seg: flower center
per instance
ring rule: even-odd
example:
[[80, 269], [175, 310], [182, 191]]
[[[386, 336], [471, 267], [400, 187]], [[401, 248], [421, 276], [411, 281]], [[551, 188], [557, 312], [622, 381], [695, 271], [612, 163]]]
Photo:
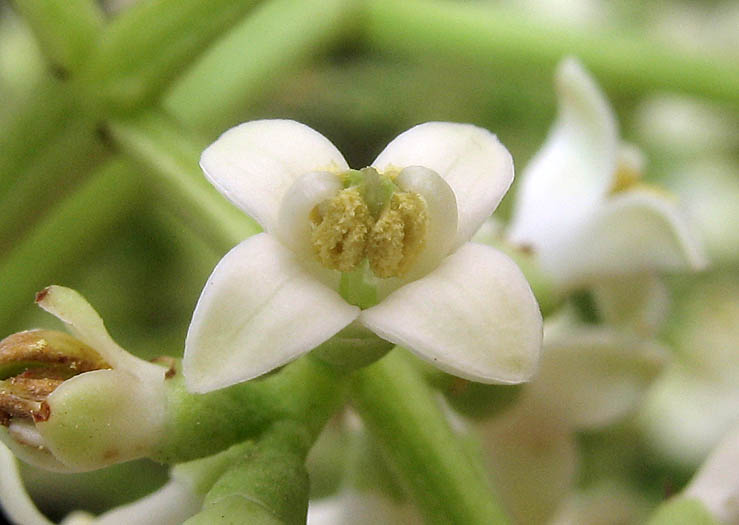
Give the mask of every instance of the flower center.
[[343, 174], [345, 188], [335, 196], [314, 207], [310, 214], [312, 227], [311, 242], [315, 254], [324, 267], [346, 273], [354, 271], [366, 258], [374, 275], [380, 278], [400, 277], [408, 271], [425, 246], [429, 221], [427, 204], [421, 195], [411, 192], [403, 192], [394, 184], [392, 176], [378, 173], [374, 168], [368, 167], [359, 171], [353, 170]]

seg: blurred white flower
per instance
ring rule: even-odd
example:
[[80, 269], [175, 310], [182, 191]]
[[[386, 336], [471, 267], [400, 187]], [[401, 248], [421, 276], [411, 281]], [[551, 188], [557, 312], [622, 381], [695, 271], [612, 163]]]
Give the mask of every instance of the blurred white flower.
[[508, 235], [512, 242], [532, 249], [544, 270], [548, 272], [560, 289], [564, 290], [614, 277], [647, 273], [654, 270], [701, 269], [706, 263], [701, 247], [677, 207], [668, 196], [639, 182], [643, 168], [641, 154], [632, 146], [622, 144], [619, 139], [616, 118], [606, 99], [594, 81], [577, 61], [567, 58], [557, 69], [556, 86], [559, 102], [559, 115], [545, 143], [526, 168], [516, 198], [514, 212]]
[[739, 421], [739, 353], [736, 348], [739, 337], [739, 284], [735, 271], [705, 276], [677, 296], [667, 335], [675, 347], [675, 361], [652, 386], [641, 409], [639, 421], [654, 452], [682, 466], [693, 468], [701, 462], [724, 434]]
[[[73, 512], [63, 519], [60, 525], [116, 525], [125, 524], [148, 525], [177, 525], [199, 511], [203, 497], [195, 493], [187, 483], [177, 479], [173, 479], [148, 496], [129, 504], [121, 506], [97, 516], [81, 511]], [[25, 489], [15, 456], [7, 447], [0, 443], [0, 505], [11, 522], [20, 525], [53, 525], [51, 521], [38, 510]]]
[[730, 525], [739, 524], [739, 474], [739, 426], [735, 426], [731, 431], [727, 433], [702, 466], [683, 493], [684, 497], [697, 499], [703, 503], [718, 521]]
[[718, 157], [688, 163], [672, 171], [665, 182], [669, 187], [683, 202], [688, 213], [705, 239], [706, 249], [712, 261], [718, 265], [724, 264], [731, 265], [739, 262], [739, 230], [736, 226], [739, 222], [739, 177], [737, 177], [737, 163], [731, 159]]
[[535, 369], [541, 340], [541, 316], [529, 286], [517, 266], [509, 258], [491, 247], [466, 242], [497, 206], [513, 180], [513, 164], [508, 152], [489, 131], [470, 125], [437, 122], [418, 125], [392, 141], [368, 169], [350, 170], [342, 155], [326, 138], [303, 124], [285, 120], [265, 120], [246, 123], [229, 130], [202, 153], [201, 165], [208, 178], [225, 196], [257, 220], [267, 232], [244, 240], [221, 260], [202, 291], [187, 337], [184, 360], [185, 381], [191, 391], [204, 392], [254, 378], [302, 355], [354, 323], [395, 344], [400, 344], [447, 372], [480, 382], [518, 383], [529, 378]]
[[339, 494], [329, 497], [311, 501], [309, 506], [307, 520], [307, 525], [341, 525], [349, 523], [356, 525], [372, 525], [380, 523], [390, 525], [413, 525], [422, 523], [415, 509], [407, 503], [400, 503], [378, 493], [348, 489], [343, 489]]
[[668, 361], [669, 353], [663, 346], [651, 340], [609, 327], [576, 324], [563, 314], [547, 322], [539, 372], [533, 380], [524, 386], [520, 399], [509, 411], [484, 423], [479, 427], [495, 475], [494, 479], [504, 504], [519, 523], [544, 523], [550, 518], [574, 486], [579, 460], [575, 436], [576, 431], [601, 429], [626, 417], [636, 409], [651, 384]]

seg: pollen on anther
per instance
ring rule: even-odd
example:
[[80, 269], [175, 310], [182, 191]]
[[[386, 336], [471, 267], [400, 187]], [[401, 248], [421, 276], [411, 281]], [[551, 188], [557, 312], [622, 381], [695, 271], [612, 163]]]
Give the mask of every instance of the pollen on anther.
[[425, 201], [419, 194], [407, 192], [396, 192], [392, 196], [388, 207], [383, 211], [370, 232], [367, 247], [367, 256], [371, 269], [376, 276], [381, 278], [398, 277], [404, 275], [410, 268], [424, 248], [426, 241], [429, 220]]
[[311, 243], [315, 253], [322, 265], [330, 269], [338, 270], [342, 272], [351, 272], [364, 259], [367, 236], [372, 224], [372, 217], [366, 204], [356, 188], [348, 188], [341, 191], [333, 198], [314, 208], [310, 218], [313, 225], [311, 236]]

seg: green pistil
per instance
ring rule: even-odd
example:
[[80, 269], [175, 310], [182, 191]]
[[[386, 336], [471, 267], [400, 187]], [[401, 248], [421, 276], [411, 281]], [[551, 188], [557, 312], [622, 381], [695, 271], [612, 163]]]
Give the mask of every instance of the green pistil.
[[343, 174], [344, 188], [357, 187], [369, 209], [372, 216], [376, 219], [390, 200], [393, 193], [401, 190], [393, 182], [391, 177], [385, 174], [381, 174], [375, 169], [371, 167], [366, 167], [359, 170], [349, 170]]
[[369, 274], [368, 269], [368, 262], [366, 259], [351, 272], [342, 272], [339, 289], [340, 295], [349, 303], [357, 306], [363, 309], [369, 308], [377, 304], [377, 294], [376, 287], [367, 280]]

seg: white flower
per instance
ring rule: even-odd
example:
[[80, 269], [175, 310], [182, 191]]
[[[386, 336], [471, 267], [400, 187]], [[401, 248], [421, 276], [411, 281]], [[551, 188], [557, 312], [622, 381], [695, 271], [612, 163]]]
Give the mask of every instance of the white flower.
[[620, 143], [615, 115], [597, 85], [577, 61], [568, 58], [558, 68], [556, 82], [559, 104], [558, 117], [545, 143], [524, 171], [508, 236], [512, 241], [533, 248], [541, 264], [563, 290], [608, 277], [639, 274], [658, 269], [702, 268], [706, 262], [700, 246], [675, 204], [663, 194], [638, 182], [643, 162], [637, 149]]
[[467, 242], [498, 204], [514, 178], [511, 156], [492, 133], [471, 125], [431, 122], [414, 127], [391, 142], [367, 170], [351, 171], [341, 154], [326, 138], [304, 125], [287, 119], [247, 122], [228, 131], [202, 153], [201, 165], [208, 178], [226, 197], [258, 221], [266, 231], [241, 242], [220, 261], [203, 290], [187, 336], [183, 368], [189, 390], [205, 392], [259, 376], [307, 352], [352, 323], [363, 326], [392, 343], [403, 345], [447, 372], [481, 382], [515, 383], [529, 379], [535, 368], [541, 340], [541, 316], [529, 286], [517, 266], [508, 257], [489, 247]]
[[[156, 491], [139, 500], [110, 510], [97, 517], [83, 511], [75, 511], [62, 520], [61, 525], [115, 525], [126, 523], [141, 525], [174, 525], [179, 524], [200, 510], [203, 497], [196, 493], [187, 482], [176, 478], [171, 480]], [[0, 506], [12, 522], [25, 525], [54, 525], [37, 508], [26, 490], [15, 457], [9, 449], [0, 443]]]
[[566, 311], [545, 323], [543, 348], [536, 378], [525, 385], [516, 403], [503, 414], [483, 422], [478, 428], [483, 437], [498, 491], [505, 506], [518, 523], [546, 523], [565, 497], [572, 491], [577, 477], [579, 457], [575, 432], [600, 430], [624, 419], [636, 409], [650, 386], [669, 360], [669, 350], [658, 343], [606, 326], [583, 325], [573, 322]]
[[685, 490], [683, 495], [688, 498], [694, 498], [702, 502], [721, 523], [732, 524], [739, 524], [739, 477], [736, 472], [739, 467], [739, 425], [737, 425], [727, 433], [713, 451]]

